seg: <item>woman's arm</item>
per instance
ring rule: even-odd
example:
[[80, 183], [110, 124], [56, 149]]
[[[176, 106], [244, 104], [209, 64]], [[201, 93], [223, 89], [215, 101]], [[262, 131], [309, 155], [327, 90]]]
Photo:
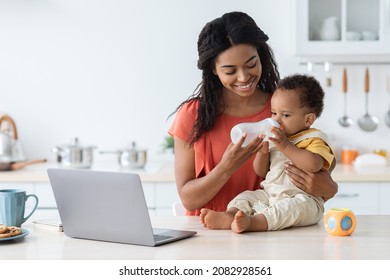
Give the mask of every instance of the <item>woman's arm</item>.
[[178, 193], [185, 208], [190, 211], [201, 208], [213, 198], [226, 183], [234, 172], [238, 168], [258, 151], [262, 142], [261, 138], [253, 140], [250, 144], [245, 147], [241, 147], [245, 139], [245, 136], [235, 145], [231, 143], [226, 150], [221, 160], [210, 173], [205, 176], [199, 178], [195, 178], [195, 156], [193, 147], [181, 139], [175, 136], [174, 138], [175, 156], [175, 175]]
[[[285, 171], [294, 185], [298, 187], [304, 191], [312, 195], [322, 197], [326, 201], [333, 197], [337, 193], [338, 189], [338, 185], [331, 177], [330, 172], [322, 170], [318, 172], [313, 173], [305, 172], [301, 170], [292, 164], [289, 163], [285, 165]], [[335, 161], [333, 161], [331, 168], [328, 170], [332, 171], [335, 166]]]

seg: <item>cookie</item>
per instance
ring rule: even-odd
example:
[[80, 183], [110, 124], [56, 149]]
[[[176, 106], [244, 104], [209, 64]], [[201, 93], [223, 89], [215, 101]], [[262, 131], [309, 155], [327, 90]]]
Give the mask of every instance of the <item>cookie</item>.
[[11, 237], [11, 236], [9, 232], [5, 232], [7, 233], [1, 233], [0, 235], [0, 239], [5, 238]]
[[8, 227], [5, 225], [0, 225], [1, 232], [0, 233], [0, 239], [5, 238], [17, 236], [22, 234], [22, 232], [21, 228], [14, 226], [8, 226]]
[[0, 224], [0, 234], [6, 233], [8, 231], [8, 227], [6, 225], [2, 224]]
[[13, 226], [9, 227], [8, 226], [9, 233], [11, 237], [21, 235], [22, 233], [22, 232], [21, 228]]

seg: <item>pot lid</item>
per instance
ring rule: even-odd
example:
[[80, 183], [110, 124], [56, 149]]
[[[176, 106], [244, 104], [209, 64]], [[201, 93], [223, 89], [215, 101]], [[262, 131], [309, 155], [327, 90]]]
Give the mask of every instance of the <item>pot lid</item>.
[[142, 152], [147, 150], [143, 148], [139, 148], [136, 143], [135, 141], [131, 141], [133, 142], [129, 143], [127, 147], [121, 150], [123, 151], [127, 151]]
[[94, 146], [83, 146], [81, 145], [78, 137], [76, 137], [72, 139], [70, 144], [66, 144], [61, 147], [66, 148], [79, 149], [88, 148], [97, 148]]

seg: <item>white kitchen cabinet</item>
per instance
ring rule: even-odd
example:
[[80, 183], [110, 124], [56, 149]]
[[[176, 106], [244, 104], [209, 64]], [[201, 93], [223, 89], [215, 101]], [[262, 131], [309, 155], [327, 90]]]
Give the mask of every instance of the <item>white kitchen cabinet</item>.
[[39, 203], [38, 208], [41, 209], [56, 209], [57, 207], [54, 195], [50, 184], [46, 183], [35, 183], [34, 186], [34, 193], [38, 196], [39, 200]]
[[[352, 57], [354, 61], [359, 60], [367, 62], [390, 60], [390, 0], [295, 0], [295, 54], [309, 61], [346, 61]], [[334, 22], [336, 22], [336, 29], [332, 28]]]
[[348, 208], [352, 210], [356, 215], [374, 215], [380, 213], [379, 199], [380, 195], [379, 188], [380, 188], [379, 183], [374, 182], [370, 183], [354, 183], [339, 183], [339, 189], [337, 194], [331, 199], [325, 203], [325, 210], [329, 210], [331, 208]]
[[[25, 183], [0, 183], [0, 189], [5, 189], [9, 188], [26, 190], [26, 194], [33, 194], [37, 195], [39, 201], [38, 204], [38, 209], [56, 209], [56, 204], [54, 196], [51, 187], [49, 183], [40, 183], [29, 182]], [[26, 204], [26, 211], [34, 205], [34, 201], [29, 199]]]
[[143, 187], [145, 198], [148, 208], [150, 215], [156, 215], [160, 216], [165, 215], [173, 215], [172, 205], [176, 202], [180, 201], [179, 195], [178, 195], [175, 183], [168, 183], [157, 182], [153, 183], [143, 183]]
[[0, 182], [0, 189], [18, 189], [25, 190], [27, 195], [28, 194], [34, 192], [34, 183], [12, 183], [8, 182], [4, 183], [5, 182]]
[[[172, 206], [174, 202], [180, 201], [176, 188], [175, 183], [161, 183], [158, 182], [154, 183], [143, 183], [143, 187], [145, 198], [150, 215], [173, 215]], [[39, 200], [38, 209], [55, 209], [57, 208], [54, 195], [50, 183], [36, 183], [32, 182], [24, 183], [0, 183], [0, 189], [25, 189], [27, 194], [33, 194], [37, 195]], [[26, 206], [26, 211], [32, 208], [33, 201], [28, 200]]]
[[380, 210], [380, 214], [385, 215], [390, 215], [390, 183], [381, 183], [380, 186], [379, 195], [380, 193], [379, 200]]
[[156, 196], [157, 198], [156, 203], [157, 215], [173, 215], [172, 205], [176, 202], [180, 202], [180, 198], [178, 194], [176, 184], [172, 183], [160, 183], [156, 184]]
[[142, 184], [143, 186], [144, 194], [147, 205], [149, 212], [150, 215], [155, 215], [156, 213], [156, 199], [155, 184], [153, 183], [144, 183]]

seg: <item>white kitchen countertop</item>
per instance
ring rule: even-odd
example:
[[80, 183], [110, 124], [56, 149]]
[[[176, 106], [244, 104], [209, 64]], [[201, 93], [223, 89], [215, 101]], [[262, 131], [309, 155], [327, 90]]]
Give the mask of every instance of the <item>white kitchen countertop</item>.
[[[167, 160], [165, 161], [161, 161], [151, 162], [146, 165], [144, 169], [128, 169], [124, 170], [119, 168], [117, 164], [98, 163], [93, 165], [92, 169], [97, 170], [118, 171], [139, 173], [142, 181], [146, 183], [175, 183], [174, 170], [174, 165], [173, 160]], [[338, 164], [332, 174], [333, 179], [337, 182], [390, 182], [390, 166], [372, 167], [361, 167], [357, 168], [352, 165], [346, 165]], [[11, 171], [0, 171], [0, 182], [5, 183], [23, 183], [27, 182], [42, 183], [48, 183], [49, 181], [46, 171], [48, 168], [59, 167], [56, 163], [49, 163], [31, 165], [19, 170]]]
[[38, 218], [44, 210], [36, 213], [22, 226], [31, 232], [22, 239], [2, 242], [0, 259], [11, 260], [43, 260], [74, 259], [80, 260], [87, 259], [116, 259], [144, 259], [192, 260], [205, 259], [233, 259], [237, 260], [260, 259], [286, 260], [293, 259], [297, 260], [314, 259], [321, 260], [325, 259], [330, 260], [342, 259], [347, 260], [390, 260], [390, 216], [356, 216], [357, 222], [356, 230], [351, 236], [343, 237], [329, 235], [326, 231], [322, 222], [312, 226], [295, 228], [271, 232], [256, 232], [241, 234], [237, 234], [229, 230], [209, 230], [202, 227], [199, 221], [199, 217], [175, 216], [150, 216], [154, 227], [191, 230], [198, 231], [194, 237], [157, 247], [148, 247], [70, 238], [63, 233], [34, 227], [31, 222]]
[[[114, 171], [130, 172], [139, 174], [143, 182], [148, 182], [152, 183], [157, 182], [175, 182], [174, 176], [173, 163], [171, 160], [163, 162], [159, 161], [148, 163], [141, 169], [121, 169], [118, 164], [110, 162], [100, 162], [93, 165], [91, 169], [95, 170]], [[54, 162], [50, 162], [46, 163], [31, 165], [19, 170], [9, 171], [0, 171], [0, 182], [5, 183], [27, 183], [31, 182], [38, 183], [48, 183], [49, 179], [47, 173], [47, 168], [59, 168], [60, 166]]]
[[390, 182], [390, 165], [384, 166], [374, 166], [360, 167], [356, 167], [352, 165], [348, 165], [338, 164], [332, 173], [332, 177], [335, 181], [340, 183], [345, 182]]

